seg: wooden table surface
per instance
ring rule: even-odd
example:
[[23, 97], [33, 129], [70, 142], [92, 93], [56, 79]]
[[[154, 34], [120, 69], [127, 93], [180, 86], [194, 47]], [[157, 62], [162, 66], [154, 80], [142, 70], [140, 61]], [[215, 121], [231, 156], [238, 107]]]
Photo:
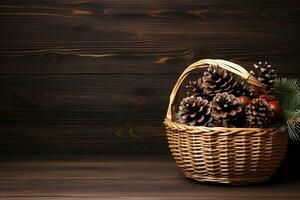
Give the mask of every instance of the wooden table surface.
[[188, 199], [186, 200], [198, 199], [300, 199], [300, 179], [282, 179], [251, 186], [235, 187], [220, 185], [212, 185], [195, 182], [185, 178], [183, 176], [170, 156], [151, 155], [113, 156], [102, 156], [98, 155], [80, 156], [75, 155], [66, 157], [60, 156], [51, 156], [2, 159], [0, 163], [0, 198], [5, 199], [113, 199]]

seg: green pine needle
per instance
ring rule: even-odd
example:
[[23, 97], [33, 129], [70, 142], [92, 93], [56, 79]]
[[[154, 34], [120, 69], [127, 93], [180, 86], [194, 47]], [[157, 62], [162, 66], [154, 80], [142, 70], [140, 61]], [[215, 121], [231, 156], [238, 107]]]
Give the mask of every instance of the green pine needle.
[[295, 140], [299, 140], [300, 138], [300, 82], [298, 79], [286, 78], [275, 79], [275, 95], [278, 100], [279, 100], [283, 110], [283, 118], [282, 127], [281, 127], [283, 131], [288, 131], [290, 139]]

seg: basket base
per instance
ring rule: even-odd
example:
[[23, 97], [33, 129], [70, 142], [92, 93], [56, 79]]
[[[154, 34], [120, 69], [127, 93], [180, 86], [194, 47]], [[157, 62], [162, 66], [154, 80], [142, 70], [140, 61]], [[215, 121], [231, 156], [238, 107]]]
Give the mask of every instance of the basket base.
[[184, 173], [184, 176], [190, 179], [192, 179], [196, 181], [206, 183], [223, 184], [235, 186], [239, 186], [248, 185], [248, 184], [264, 182], [268, 180], [272, 177], [272, 175], [268, 175], [268, 176], [254, 178], [252, 177], [246, 178], [248, 177], [239, 178], [221, 177], [216, 177], [206, 176], [204, 177], [193, 174], [188, 173]]

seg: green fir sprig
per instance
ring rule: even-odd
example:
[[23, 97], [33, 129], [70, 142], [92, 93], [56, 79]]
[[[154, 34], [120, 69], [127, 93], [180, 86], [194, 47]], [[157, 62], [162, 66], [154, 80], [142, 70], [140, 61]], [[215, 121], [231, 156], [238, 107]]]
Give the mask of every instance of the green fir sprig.
[[299, 140], [300, 138], [300, 82], [298, 79], [290, 78], [279, 78], [275, 80], [275, 89], [274, 93], [276, 97], [279, 101], [281, 105], [283, 112], [283, 116], [282, 125], [281, 127], [283, 131], [288, 131], [289, 136], [291, 140]]

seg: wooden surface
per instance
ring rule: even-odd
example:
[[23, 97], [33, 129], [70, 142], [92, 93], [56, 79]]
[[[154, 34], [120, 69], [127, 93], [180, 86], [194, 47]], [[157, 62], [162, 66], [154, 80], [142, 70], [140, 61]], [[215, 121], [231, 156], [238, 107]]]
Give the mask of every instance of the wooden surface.
[[116, 0], [29, 0], [25, 1], [11, 0], [1, 0], [0, 5], [0, 133], [0, 151], [2, 155], [26, 153], [152, 153], [167, 153], [167, 147], [162, 122], [166, 112], [169, 94], [180, 72], [191, 62], [201, 58], [220, 58], [229, 60], [248, 67], [259, 60], [267, 60], [274, 65], [279, 74], [286, 75], [299, 76], [300, 50], [299, 34], [300, 30], [300, 1], [258, 0], [241, 1], [235, 0], [148, 0], [130, 0], [126, 1]]
[[241, 187], [236, 187], [204, 184], [195, 182], [188, 179], [184, 178], [179, 169], [171, 158], [167, 156], [113, 156], [89, 155], [81, 156], [76, 155], [66, 157], [58, 156], [17, 158], [1, 160], [0, 165], [0, 199], [110, 199], [185, 199], [191, 200], [202, 199], [220, 199], [224, 200], [231, 199], [300, 199], [300, 179], [294, 175], [278, 179], [273, 179], [273, 181], [260, 184]]

